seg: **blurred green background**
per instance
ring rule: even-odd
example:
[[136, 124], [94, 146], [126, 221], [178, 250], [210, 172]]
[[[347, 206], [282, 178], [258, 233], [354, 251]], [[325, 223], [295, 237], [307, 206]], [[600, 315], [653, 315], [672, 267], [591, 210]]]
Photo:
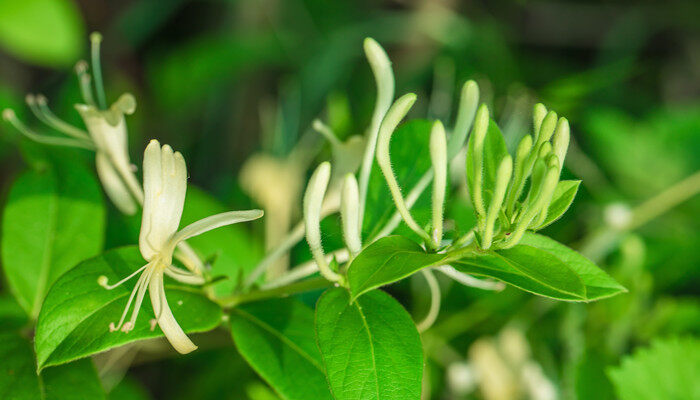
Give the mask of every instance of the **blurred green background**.
[[[412, 90], [420, 96], [412, 115], [452, 121], [460, 84], [476, 78], [510, 145], [529, 129], [532, 104], [542, 102], [571, 121], [573, 139], [564, 174], [584, 180], [576, 202], [564, 218], [545, 233], [582, 251], [628, 287], [631, 293], [589, 305], [558, 304], [510, 289], [496, 294], [444, 283], [443, 313], [422, 339], [429, 354], [425, 389], [436, 399], [564, 398], [607, 399], [624, 395], [614, 372], [624, 358], [662, 338], [656, 350], [683, 354], [685, 346], [697, 346], [697, 339], [676, 343], [674, 337], [691, 338], [700, 334], [700, 251], [700, 202], [696, 196], [673, 207], [657, 206], [631, 230], [622, 225], [645, 202], [700, 170], [700, 2], [558, 1], [410, 1], [235, 0], [223, 1], [160, 0], [130, 1], [68, 0], [0, 0], [0, 108], [13, 107], [23, 120], [40, 129], [23, 104], [25, 93], [45, 93], [56, 114], [77, 125], [80, 118], [71, 106], [80, 98], [73, 65], [88, 55], [88, 33], [95, 30], [103, 32], [103, 67], [109, 101], [129, 90], [138, 100], [137, 112], [128, 118], [131, 154], [137, 164], [146, 142], [153, 137], [180, 150], [188, 161], [190, 180], [235, 209], [253, 204], [238, 183], [239, 170], [250, 155], [261, 152], [284, 158], [302, 137], [314, 146], [322, 143], [310, 130], [311, 121], [320, 116], [342, 137], [363, 133], [370, 120], [375, 94], [374, 83], [362, 51], [362, 39], [370, 35], [386, 48], [394, 64], [398, 95]], [[142, 354], [112, 396], [165, 398], [258, 399], [275, 398], [230, 346], [225, 350], [207, 348], [186, 359], [151, 361]], [[513, 337], [526, 340], [520, 347], [554, 389], [556, 398], [528, 391], [519, 374], [524, 373], [500, 354], [513, 380], [501, 383], [519, 388], [500, 397], [488, 390], [474, 372], [481, 350], [506, 346]], [[0, 128], [0, 182], [4, 199], [12, 176], [25, 167], [16, 146], [25, 139], [4, 123]], [[418, 279], [389, 289], [418, 316], [427, 308], [422, 280]], [[331, 153], [324, 147], [319, 160]]]

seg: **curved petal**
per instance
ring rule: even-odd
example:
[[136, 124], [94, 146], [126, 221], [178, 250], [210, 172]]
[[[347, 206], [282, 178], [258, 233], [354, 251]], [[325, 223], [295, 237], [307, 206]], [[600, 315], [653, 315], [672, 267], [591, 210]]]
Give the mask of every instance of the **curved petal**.
[[164, 334], [175, 350], [182, 354], [187, 354], [197, 349], [197, 347], [188, 337], [184, 332], [175, 319], [167, 302], [164, 289], [163, 280], [163, 274], [162, 270], [157, 270], [154, 274], [149, 283], [149, 293], [158, 324]]
[[98, 150], [96, 157], [96, 169], [104, 190], [110, 199], [121, 212], [127, 215], [131, 215], [136, 214], [137, 208], [136, 202], [125, 185], [117, 172], [107, 158], [108, 157]]
[[246, 210], [244, 211], [234, 211], [217, 214], [197, 221], [185, 227], [173, 235], [172, 241], [173, 245], [189, 238], [223, 226], [257, 219], [263, 216], [263, 210]]

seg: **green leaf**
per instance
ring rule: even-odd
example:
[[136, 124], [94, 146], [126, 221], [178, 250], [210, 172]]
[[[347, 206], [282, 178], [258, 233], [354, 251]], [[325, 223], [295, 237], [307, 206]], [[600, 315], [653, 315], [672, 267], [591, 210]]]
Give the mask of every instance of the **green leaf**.
[[[415, 119], [407, 122], [398, 127], [391, 139], [391, 155], [392, 167], [397, 180], [405, 196], [417, 184], [420, 179], [431, 167], [429, 151], [429, 140], [432, 122], [427, 120]], [[377, 235], [394, 213], [396, 209], [384, 177], [378, 165], [374, 162], [369, 181], [362, 233], [363, 238], [370, 239]], [[412, 214], [419, 224], [423, 225], [430, 221], [430, 198], [429, 189], [426, 189], [411, 210]], [[412, 231], [405, 229], [412, 235]]]
[[376, 288], [402, 279], [426, 267], [440, 265], [446, 257], [442, 254], [429, 254], [413, 241], [402, 236], [389, 236], [380, 239], [371, 244], [355, 257], [349, 266], [347, 274], [351, 295], [351, 302], [362, 294]]
[[0, 45], [10, 53], [25, 61], [46, 66], [64, 66], [76, 62], [82, 51], [86, 41], [85, 28], [77, 6], [72, 0], [23, 0], [21, 1], [0, 1]]
[[43, 169], [27, 171], [20, 175], [11, 187], [2, 222], [2, 260], [9, 287], [19, 304], [34, 318], [38, 315], [43, 298], [53, 282], [62, 274], [86, 258], [99, 254], [103, 246], [105, 210], [99, 185], [93, 174], [78, 162], [58, 162], [54, 164], [42, 164]]
[[628, 290], [612, 278], [605, 272], [589, 260], [577, 252], [562, 244], [552, 239], [545, 236], [533, 233], [527, 232], [521, 240], [520, 244], [534, 247], [551, 254], [559, 259], [575, 271], [585, 286], [585, 300], [590, 301], [597, 300], [613, 296]]
[[18, 400], [57, 400], [104, 399], [105, 396], [92, 362], [88, 359], [45, 370], [41, 375], [37, 375], [31, 343], [16, 333], [0, 332], [0, 356], [2, 360], [0, 364], [0, 398]]
[[8, 332], [0, 332], [0, 358], [3, 362], [0, 362], [0, 398], [17, 399], [37, 399], [41, 398], [41, 393], [39, 384], [39, 380], [34, 363], [34, 356], [29, 342], [17, 334]]
[[313, 331], [314, 321], [313, 310], [292, 297], [242, 305], [231, 311], [231, 330], [235, 344], [241, 354], [254, 369], [285, 399], [332, 399], [327, 383], [321, 355], [316, 345]]
[[573, 270], [556, 257], [544, 251], [531, 246], [518, 245], [510, 249], [480, 253], [474, 253], [449, 264], [460, 271], [470, 274], [494, 278], [529, 292], [543, 296], [561, 300], [574, 300], [579, 301], [585, 299], [585, 288], [581, 280]]
[[547, 215], [545, 221], [537, 229], [541, 229], [551, 224], [560, 218], [568, 209], [573, 202], [581, 182], [580, 180], [566, 180], [558, 182], [556, 187], [550, 204], [547, 211]]
[[620, 366], [608, 369], [608, 373], [615, 387], [619, 400], [651, 400], [660, 399], [671, 400], [694, 399], [700, 398], [700, 380], [698, 376], [700, 365], [700, 340], [693, 338], [671, 338], [669, 339], [658, 339], [652, 343], [650, 347], [635, 351], [634, 355], [623, 360]]
[[[136, 246], [131, 246], [109, 251], [100, 256], [85, 261], [62, 276], [53, 286], [47, 296], [38, 320], [35, 338], [35, 346], [39, 370], [49, 366], [61, 364], [131, 342], [148, 338], [163, 337], [159, 328], [151, 331], [149, 321], [155, 317], [150, 302], [147, 298], [143, 303], [133, 331], [126, 333], [109, 331], [109, 323], [118, 321], [137, 279], [136, 277], [112, 290], [107, 290], [97, 284], [97, 278], [103, 275], [115, 283], [145, 264]], [[185, 332], [191, 333], [211, 330], [219, 325], [222, 315], [221, 309], [198, 291], [195, 287], [166, 283], [166, 296], [174, 316]]]
[[[497, 170], [501, 161], [508, 153], [503, 135], [494, 120], [490, 120], [486, 135], [484, 139], [482, 178], [482, 194], [485, 207], [488, 207], [493, 191], [495, 187]], [[475, 172], [473, 166], [473, 153], [474, 141], [470, 135], [467, 151], [466, 174], [468, 187], [472, 204], [474, 203], [472, 193], [474, 193], [474, 176]]]
[[339, 400], [352, 399], [398, 399], [403, 400], [420, 399], [423, 363], [423, 352], [418, 332], [411, 318], [399, 303], [386, 293], [378, 290], [366, 294], [351, 304], [348, 291], [341, 288], [334, 288], [325, 292], [318, 301], [316, 308], [316, 332], [318, 344], [325, 364], [326, 372], [334, 397]]
[[[250, 222], [243, 224], [236, 224], [218, 228], [187, 240], [203, 260], [213, 260], [210, 272], [212, 276], [225, 276], [229, 278], [213, 284], [214, 292], [219, 295], [230, 294], [236, 286], [240, 277], [253, 269], [264, 254], [264, 247], [257, 237], [250, 234], [250, 225], [256, 222]], [[219, 213], [232, 210], [223, 205], [216, 199], [199, 188], [188, 186], [187, 194], [180, 228], [200, 219]]]

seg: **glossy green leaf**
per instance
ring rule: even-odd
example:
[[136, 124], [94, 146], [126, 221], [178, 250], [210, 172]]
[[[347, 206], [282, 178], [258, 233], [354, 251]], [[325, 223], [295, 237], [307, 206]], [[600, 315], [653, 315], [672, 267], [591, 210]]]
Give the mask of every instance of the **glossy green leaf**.
[[351, 298], [353, 301], [362, 294], [376, 288], [402, 279], [418, 271], [423, 268], [440, 265], [445, 258], [444, 254], [427, 253], [415, 242], [402, 236], [389, 236], [380, 239], [370, 245], [354, 258], [348, 269], [347, 276], [351, 294]]
[[0, 365], [0, 398], [16, 400], [61, 400], [104, 399], [105, 396], [95, 369], [91, 361], [87, 359], [64, 365], [47, 369], [41, 375], [37, 375], [33, 354], [30, 342], [16, 333], [2, 332], [0, 336], [0, 357], [2, 361]]
[[10, 1], [0, 1], [0, 45], [10, 53], [25, 61], [46, 66], [65, 66], [76, 62], [85, 47], [86, 41], [85, 28], [77, 6], [72, 0], [32, 0]]
[[662, 399], [675, 400], [700, 398], [700, 380], [698, 376], [700, 365], [700, 341], [696, 338], [672, 338], [654, 341], [650, 347], [636, 350], [634, 355], [626, 357], [619, 367], [609, 368], [608, 373], [615, 387], [619, 400], [651, 400]]
[[399, 303], [386, 293], [378, 290], [367, 293], [351, 304], [349, 292], [341, 287], [325, 291], [316, 306], [316, 333], [319, 347], [325, 364], [326, 372], [334, 397], [339, 400], [353, 399], [398, 400], [420, 400], [423, 366], [423, 352], [419, 335], [413, 322], [408, 314]]
[[[145, 263], [136, 247], [125, 247], [106, 252], [102, 255], [85, 261], [62, 276], [53, 286], [46, 299], [37, 323], [35, 346], [39, 369], [64, 363], [128, 343], [148, 338], [163, 337], [160, 329], [151, 330], [149, 321], [155, 317], [149, 300], [145, 300], [138, 316], [134, 330], [128, 333], [109, 331], [109, 324], [118, 320], [126, 304], [128, 297], [136, 282], [135, 278], [112, 290], [107, 290], [97, 284], [98, 277], [104, 275], [113, 283], [125, 277]], [[222, 315], [221, 309], [193, 287], [166, 282], [166, 295], [174, 316], [185, 332], [200, 332], [214, 329], [220, 323]]]
[[99, 185], [92, 172], [77, 162], [58, 162], [54, 164], [43, 164], [43, 169], [26, 171], [16, 179], [11, 188], [2, 219], [2, 262], [10, 289], [20, 305], [34, 318], [38, 315], [43, 300], [52, 283], [62, 274], [84, 259], [97, 255], [103, 247], [105, 210]]
[[[392, 167], [397, 180], [405, 196], [418, 182], [423, 175], [431, 168], [429, 150], [429, 140], [432, 122], [427, 120], [415, 119], [409, 121], [398, 127], [391, 139], [391, 155]], [[396, 209], [383, 174], [375, 162], [371, 172], [368, 188], [362, 234], [365, 239], [373, 238], [384, 226], [395, 212]], [[422, 225], [430, 221], [430, 191], [428, 187], [419, 198], [411, 211], [418, 223]], [[410, 229], [405, 230], [412, 235]]]
[[[188, 243], [192, 246], [202, 259], [211, 262], [211, 268], [210, 272], [212, 276], [224, 276], [228, 278], [213, 285], [215, 293], [219, 295], [230, 294], [237, 284], [240, 277], [254, 268], [262, 257], [264, 252], [264, 247], [255, 235], [250, 234], [250, 225], [257, 222], [249, 222], [242, 224], [237, 224], [221, 227], [198, 236], [188, 239]], [[180, 227], [212, 215], [223, 212], [231, 211], [231, 207], [226, 207], [213, 197], [202, 190], [190, 185], [187, 190], [186, 200]]]
[[[503, 136], [495, 121], [490, 120], [486, 135], [484, 140], [482, 178], [482, 189], [483, 201], [485, 205], [490, 204], [490, 200], [495, 187], [497, 170], [501, 161], [508, 153]], [[472, 164], [474, 142], [470, 134], [467, 150], [466, 174], [468, 187], [471, 199], [473, 204], [473, 198], [470, 193], [474, 193], [474, 176], [475, 172]]]
[[510, 249], [469, 255], [451, 263], [453, 267], [465, 273], [494, 278], [529, 292], [554, 299], [580, 301], [585, 299], [585, 288], [581, 280], [573, 270], [553, 255], [531, 246], [518, 245]]
[[552, 239], [542, 235], [527, 232], [521, 240], [520, 244], [531, 246], [551, 254], [559, 259], [575, 271], [582, 281], [586, 288], [585, 295], [585, 300], [590, 301], [606, 298], [627, 291], [627, 289], [612, 278], [608, 274], [582, 255], [566, 246]]
[[566, 180], [558, 182], [556, 187], [550, 204], [547, 211], [547, 215], [545, 221], [536, 229], [541, 229], [551, 224], [560, 218], [568, 209], [573, 202], [581, 182], [580, 180]]
[[332, 399], [326, 379], [321, 355], [315, 342], [313, 310], [294, 298], [287, 298], [247, 304], [237, 307], [231, 311], [231, 330], [235, 344], [241, 354], [255, 370], [261, 376], [285, 399]]

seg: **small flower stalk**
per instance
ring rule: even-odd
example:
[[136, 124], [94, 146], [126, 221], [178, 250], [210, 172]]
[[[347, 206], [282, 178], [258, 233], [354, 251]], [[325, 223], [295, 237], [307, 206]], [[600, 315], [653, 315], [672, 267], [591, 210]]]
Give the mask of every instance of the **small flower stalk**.
[[[187, 264], [185, 269], [173, 265], [173, 254], [178, 244], [189, 238], [226, 225], [258, 219], [263, 215], [262, 210], [235, 211], [218, 214], [200, 220], [178, 230], [183, 210], [187, 184], [187, 170], [184, 158], [179, 152], [174, 152], [169, 145], [161, 146], [158, 141], [152, 140], [145, 150], [143, 167], [144, 175], [144, 207], [139, 242], [140, 252], [147, 263], [130, 275], [113, 285], [109, 285], [106, 276], [101, 276], [98, 280], [99, 284], [109, 290], [113, 289], [140, 274], [119, 321], [109, 325], [110, 331], [121, 331], [126, 333], [134, 329], [138, 314], [147, 290], [156, 316], [151, 321], [151, 329], [158, 325], [175, 350], [183, 354], [191, 352], [197, 348], [188, 337], [175, 319], [167, 301], [164, 286], [164, 274], [181, 283], [200, 285], [206, 282], [201, 270], [193, 269]], [[126, 318], [131, 308], [131, 316], [127, 322]]]
[[569, 122], [564, 118], [559, 118], [555, 112], [549, 111], [540, 103], [534, 107], [533, 116], [534, 135], [526, 135], [518, 145], [513, 159], [505, 150], [503, 139], [498, 131], [489, 129], [489, 114], [486, 106], [482, 105], [476, 115], [476, 119], [470, 140], [467, 161], [467, 171], [470, 194], [477, 218], [475, 233], [479, 247], [485, 250], [490, 249], [509, 248], [517, 245], [527, 230], [535, 231], [544, 227], [547, 220], [550, 204], [556, 191], [570, 139]]

